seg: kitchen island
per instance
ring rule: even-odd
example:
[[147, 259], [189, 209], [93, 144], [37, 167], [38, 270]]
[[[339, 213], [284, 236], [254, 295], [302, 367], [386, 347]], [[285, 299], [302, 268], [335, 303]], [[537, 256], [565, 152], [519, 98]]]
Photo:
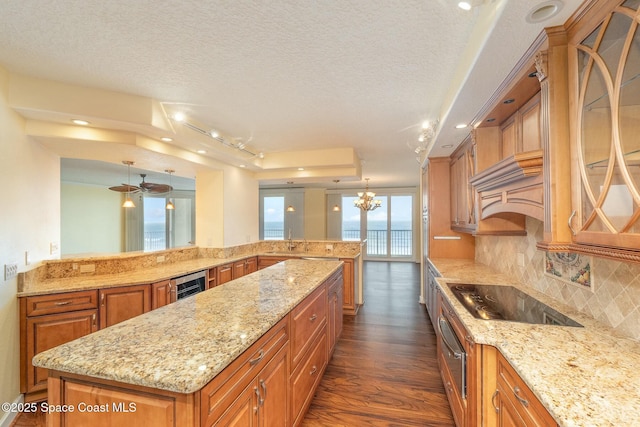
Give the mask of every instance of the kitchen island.
[[[497, 349], [504, 358], [553, 418], [559, 426], [623, 426], [640, 425], [640, 345], [635, 341], [614, 335], [611, 330], [593, 319], [534, 290], [519, 283], [510, 277], [472, 260], [432, 259], [430, 264], [436, 268], [442, 277], [436, 278], [439, 294], [455, 312], [455, 316], [461, 321], [469, 337], [463, 337], [477, 347], [488, 347]], [[519, 289], [580, 323], [584, 327], [577, 327], [519, 323], [510, 321], [477, 319], [457, 300], [447, 283], [467, 283], [512, 286]], [[478, 405], [479, 415], [485, 425], [491, 425], [491, 419], [497, 415], [495, 405], [496, 390], [490, 379], [497, 374], [484, 372], [483, 384], [476, 391], [483, 396], [472, 396], [467, 399], [477, 397], [482, 402]]]
[[[329, 342], [334, 342], [341, 329], [334, 324], [342, 316], [341, 301], [330, 302], [331, 289], [342, 289], [342, 261], [288, 260], [230, 282], [36, 355], [33, 360], [35, 366], [49, 369], [49, 407], [55, 408], [48, 425], [79, 425], [90, 421], [92, 425], [116, 425], [121, 422], [136, 425], [141, 420], [150, 425], [208, 425], [225, 416], [256, 417], [275, 411], [289, 425], [300, 419], [306, 409], [330, 356]], [[244, 401], [247, 411], [228, 414]], [[94, 408], [98, 412], [79, 411], [80, 407]], [[276, 383], [267, 393], [267, 386], [272, 379]], [[329, 337], [327, 331], [335, 331]]]

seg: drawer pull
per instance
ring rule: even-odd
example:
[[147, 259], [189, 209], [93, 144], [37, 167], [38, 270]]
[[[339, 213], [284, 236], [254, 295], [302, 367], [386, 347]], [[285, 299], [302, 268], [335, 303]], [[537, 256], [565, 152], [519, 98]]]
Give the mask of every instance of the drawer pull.
[[253, 366], [259, 363], [264, 357], [264, 351], [262, 348], [259, 352], [258, 357], [254, 359], [249, 360], [250, 365]]
[[314, 322], [317, 318], [317, 314], [314, 314], [308, 319], [312, 322]]
[[312, 375], [314, 375], [317, 371], [317, 367], [318, 366], [314, 365], [311, 370], [309, 374]]
[[492, 396], [491, 401], [492, 404], [494, 408], [495, 412], [499, 412], [499, 407], [496, 405], [495, 400], [499, 393], [499, 391], [500, 390], [496, 389]]
[[528, 400], [525, 399], [519, 396], [519, 392], [522, 390], [517, 386], [515, 386], [513, 390], [514, 394], [516, 398], [523, 406], [528, 407], [529, 403]]
[[101, 304], [104, 308], [105, 304], [105, 294], [101, 294]]
[[55, 302], [54, 305], [57, 306], [63, 306], [71, 304], [71, 301], [63, 301], [61, 302]]

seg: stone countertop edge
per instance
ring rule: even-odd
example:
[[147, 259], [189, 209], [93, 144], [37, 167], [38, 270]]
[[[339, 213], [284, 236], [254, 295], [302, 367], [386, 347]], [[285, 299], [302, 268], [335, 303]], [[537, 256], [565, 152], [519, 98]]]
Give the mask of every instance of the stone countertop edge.
[[88, 274], [83, 276], [69, 278], [45, 280], [22, 289], [18, 289], [17, 296], [22, 297], [44, 295], [87, 290], [103, 289], [112, 287], [131, 286], [153, 283], [212, 268], [254, 256], [302, 258], [308, 257], [333, 259], [340, 258], [357, 259], [361, 254], [352, 255], [318, 253], [310, 252], [262, 252], [253, 254], [246, 254], [231, 258], [199, 258], [167, 264], [159, 264], [153, 267], [139, 270], [99, 275]]
[[[498, 349], [531, 389], [561, 427], [580, 426], [607, 426], [640, 425], [640, 343], [627, 338], [615, 336], [612, 330], [580, 312], [520, 283], [516, 280], [472, 260], [434, 259], [429, 261], [442, 276], [437, 281], [440, 289], [476, 343], [491, 345]], [[455, 297], [446, 284], [454, 282], [514, 286], [582, 324], [583, 328], [548, 325], [535, 325], [505, 321], [489, 321], [474, 318]]]
[[321, 261], [287, 260], [259, 271], [104, 329], [38, 354], [33, 359], [34, 366], [70, 373], [187, 394], [200, 390], [343, 265], [343, 261]]

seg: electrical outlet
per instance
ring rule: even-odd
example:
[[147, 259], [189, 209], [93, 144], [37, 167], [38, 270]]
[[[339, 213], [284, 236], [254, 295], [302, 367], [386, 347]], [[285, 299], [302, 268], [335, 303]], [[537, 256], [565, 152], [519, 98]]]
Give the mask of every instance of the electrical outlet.
[[80, 265], [80, 273], [90, 273], [95, 272], [95, 264], [82, 264], [84, 265]]
[[58, 254], [59, 250], [59, 243], [57, 242], [50, 242], [50, 255], [54, 255]]
[[17, 275], [18, 264], [16, 263], [9, 263], [4, 265], [4, 279], [5, 281], [9, 280], [13, 278]]
[[29, 252], [30, 251], [25, 251], [25, 265], [30, 265], [31, 263], [31, 256]]
[[331, 244], [326, 244], [326, 251], [327, 253], [331, 253], [333, 250], [333, 245]]
[[525, 265], [525, 260], [524, 253], [517, 253], [517, 263], [520, 267], [524, 267]]
[[165, 256], [163, 255], [159, 255], [161, 256], [157, 256], [156, 259], [157, 263], [161, 263], [165, 261]]

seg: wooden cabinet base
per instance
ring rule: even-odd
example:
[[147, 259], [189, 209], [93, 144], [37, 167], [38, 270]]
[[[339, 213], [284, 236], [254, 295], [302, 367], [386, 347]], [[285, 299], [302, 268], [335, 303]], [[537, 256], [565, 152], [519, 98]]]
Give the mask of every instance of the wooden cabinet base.
[[49, 427], [68, 426], [90, 426], [94, 427], [124, 425], [183, 426], [196, 426], [200, 424], [197, 408], [197, 394], [182, 394], [141, 387], [126, 385], [126, 389], [120, 383], [55, 372], [51, 372], [48, 382], [49, 396], [47, 423]]

